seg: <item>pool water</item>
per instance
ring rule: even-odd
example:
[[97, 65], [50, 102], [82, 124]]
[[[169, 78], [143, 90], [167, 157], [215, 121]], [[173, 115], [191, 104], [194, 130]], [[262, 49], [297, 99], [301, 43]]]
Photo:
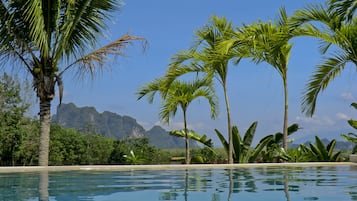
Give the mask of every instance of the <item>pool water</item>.
[[194, 169], [140, 170], [118, 171], [50, 171], [22, 173], [0, 173], [0, 201], [45, 201], [153, 201], [161, 200], [194, 201], [231, 201], [238, 200], [243, 201], [252, 200], [275, 201], [303, 201], [307, 200], [340, 201], [357, 200], [357, 166], [326, 166], [322, 167], [267, 167], [220, 169]]

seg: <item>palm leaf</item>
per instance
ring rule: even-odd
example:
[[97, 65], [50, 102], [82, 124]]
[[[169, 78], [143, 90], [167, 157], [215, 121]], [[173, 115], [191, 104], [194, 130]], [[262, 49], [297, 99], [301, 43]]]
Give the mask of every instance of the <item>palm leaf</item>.
[[329, 10], [333, 12], [335, 12], [343, 19], [348, 20], [346, 21], [351, 21], [357, 8], [357, 2], [354, 0], [342, 0], [344, 1], [338, 0], [329, 0]]
[[334, 54], [336, 55], [325, 60], [323, 64], [317, 66], [317, 69], [312, 76], [309, 81], [307, 85], [303, 96], [302, 105], [302, 111], [306, 113], [307, 115], [312, 116], [314, 112], [316, 105], [317, 97], [319, 93], [325, 89], [328, 85], [341, 71], [345, 66], [346, 63], [349, 59], [349, 57], [341, 52], [341, 55]]
[[111, 42], [111, 43], [91, 52], [88, 54], [78, 59], [70, 65], [63, 70], [60, 74], [61, 75], [67, 70], [74, 66], [78, 66], [78, 75], [82, 76], [89, 73], [93, 78], [96, 75], [98, 71], [102, 70], [104, 66], [104, 64], [107, 60], [109, 55], [119, 56], [119, 55], [123, 56], [124, 55], [122, 49], [126, 47], [134, 40], [140, 40], [146, 42], [143, 38], [135, 36], [125, 35], [115, 41]]
[[39, 48], [41, 50], [41, 54], [46, 58], [50, 57], [49, 53], [50, 49], [49, 42], [50, 42], [45, 27], [45, 21], [42, 8], [43, 7], [42, 2], [41, 0], [28, 0], [24, 6], [26, 9], [24, 13], [25, 18], [24, 19], [28, 22], [30, 29], [30, 33], [29, 33], [31, 37], [35, 43]]

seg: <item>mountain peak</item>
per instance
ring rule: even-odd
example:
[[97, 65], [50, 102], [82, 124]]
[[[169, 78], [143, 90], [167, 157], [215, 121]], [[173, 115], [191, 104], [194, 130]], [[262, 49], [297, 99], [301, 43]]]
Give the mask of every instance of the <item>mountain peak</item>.
[[85, 133], [97, 133], [110, 138], [119, 139], [148, 137], [150, 143], [160, 148], [184, 148], [184, 140], [169, 135], [168, 132], [161, 127], [156, 125], [147, 132], [140, 124], [138, 124], [135, 118], [126, 115], [122, 116], [109, 111], [104, 111], [103, 113], [99, 113], [94, 107], [84, 106], [86, 107], [78, 107], [73, 103], [62, 103], [61, 106], [57, 107], [57, 113], [52, 116], [52, 122], [67, 128], [73, 128]]

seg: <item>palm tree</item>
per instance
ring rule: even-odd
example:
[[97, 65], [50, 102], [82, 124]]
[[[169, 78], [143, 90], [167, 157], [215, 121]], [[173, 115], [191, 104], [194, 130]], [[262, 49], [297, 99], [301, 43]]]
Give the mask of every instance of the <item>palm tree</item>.
[[[332, 45], [335, 51], [324, 59], [323, 63], [318, 65], [314, 73], [311, 77], [307, 85], [303, 96], [302, 109], [307, 115], [312, 116], [315, 110], [316, 103], [318, 94], [325, 89], [332, 80], [343, 70], [347, 63], [352, 62], [357, 68], [357, 43], [355, 42], [357, 37], [357, 18], [353, 16], [351, 20], [343, 20], [346, 16], [337, 9], [329, 9], [333, 4], [328, 7], [320, 5], [313, 5], [303, 10], [299, 10], [295, 12], [291, 19], [291, 27], [302, 27], [297, 34], [304, 36], [311, 36], [321, 40], [320, 50], [324, 55]], [[341, 1], [341, 3], [346, 3], [350, 1]]]
[[169, 124], [171, 116], [175, 116], [179, 106], [181, 108], [183, 113], [184, 127], [185, 138], [186, 158], [185, 162], [188, 164], [190, 163], [189, 138], [189, 131], [187, 127], [187, 111], [188, 107], [192, 101], [200, 97], [207, 99], [210, 105], [211, 117], [215, 118], [218, 112], [217, 108], [218, 108], [217, 98], [211, 83], [209, 83], [204, 80], [196, 80], [193, 82], [175, 80], [166, 88], [166, 82], [165, 78], [160, 78], [151, 82], [139, 89], [138, 93], [138, 100], [147, 95], [150, 103], [152, 103], [156, 92], [160, 93], [163, 100], [160, 113], [160, 119]]
[[[232, 23], [228, 22], [225, 18], [221, 18], [214, 16], [210, 19], [210, 23], [196, 32], [197, 39], [194, 47], [189, 50], [180, 52], [173, 56], [168, 70], [165, 76], [167, 77], [168, 83], [176, 78], [188, 73], [197, 73], [197, 75], [201, 74], [204, 79], [212, 82], [215, 77], [222, 87], [224, 95], [227, 115], [228, 132], [229, 144], [228, 161], [231, 165], [233, 162], [233, 148], [232, 129], [231, 122], [230, 107], [227, 90], [227, 80], [229, 61], [236, 55], [228, 51], [224, 53], [218, 52], [218, 46], [221, 41], [232, 37], [233, 29]], [[234, 62], [238, 64], [240, 59], [239, 58]]]
[[[288, 79], [287, 75], [288, 69], [288, 62], [290, 55], [290, 51], [292, 46], [289, 42], [292, 36], [288, 24], [288, 18], [285, 9], [281, 8], [279, 17], [275, 23], [271, 22], [263, 23], [265, 22], [259, 22], [248, 25], [241, 29], [240, 35], [245, 35], [246, 39], [245, 43], [248, 47], [248, 51], [237, 51], [241, 54], [244, 52], [249, 52], [245, 57], [250, 57], [256, 63], [266, 62], [276, 69], [281, 77], [283, 82], [284, 96], [284, 109], [283, 132], [283, 147], [286, 151], [288, 147], [287, 139], [288, 135]], [[236, 40], [243, 40], [241, 38]], [[234, 45], [231, 47], [234, 48]]]
[[[0, 21], [0, 59], [7, 61], [16, 61], [19, 66], [29, 73], [33, 78], [33, 86], [39, 99], [40, 111], [40, 134], [39, 157], [39, 166], [48, 166], [50, 122], [50, 114], [51, 102], [55, 95], [55, 85], [59, 87], [60, 103], [63, 95], [62, 75], [70, 69], [76, 68], [79, 74], [83, 75], [88, 73], [93, 76], [104, 67], [104, 63], [107, 55], [122, 55], [121, 49], [130, 43], [131, 40], [142, 39], [138, 37], [126, 35], [103, 47], [96, 49], [98, 38], [107, 27], [106, 22], [112, 12], [118, 9], [120, 5], [117, 1], [107, 0], [92, 0], [76, 2], [69, 1], [11, 0], [13, 1], [3, 0], [0, 3], [0, 13], [2, 13]], [[87, 50], [94, 50], [91, 53]]]

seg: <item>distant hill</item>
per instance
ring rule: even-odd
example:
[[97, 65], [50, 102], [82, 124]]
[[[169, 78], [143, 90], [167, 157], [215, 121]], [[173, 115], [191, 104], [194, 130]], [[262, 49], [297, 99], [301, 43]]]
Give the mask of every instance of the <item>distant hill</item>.
[[[57, 108], [57, 113], [51, 117], [52, 122], [67, 128], [73, 128], [85, 133], [97, 133], [107, 137], [118, 139], [147, 137], [150, 143], [151, 144], [159, 148], [184, 148], [185, 144], [183, 139], [172, 136], [170, 136], [166, 130], [159, 126], [155, 126], [147, 132], [134, 118], [127, 116], [123, 116], [107, 111], [100, 113], [93, 107], [76, 107], [76, 105], [72, 103], [67, 104], [63, 103]], [[192, 146], [190, 147], [197, 147], [196, 142], [191, 142]]]

